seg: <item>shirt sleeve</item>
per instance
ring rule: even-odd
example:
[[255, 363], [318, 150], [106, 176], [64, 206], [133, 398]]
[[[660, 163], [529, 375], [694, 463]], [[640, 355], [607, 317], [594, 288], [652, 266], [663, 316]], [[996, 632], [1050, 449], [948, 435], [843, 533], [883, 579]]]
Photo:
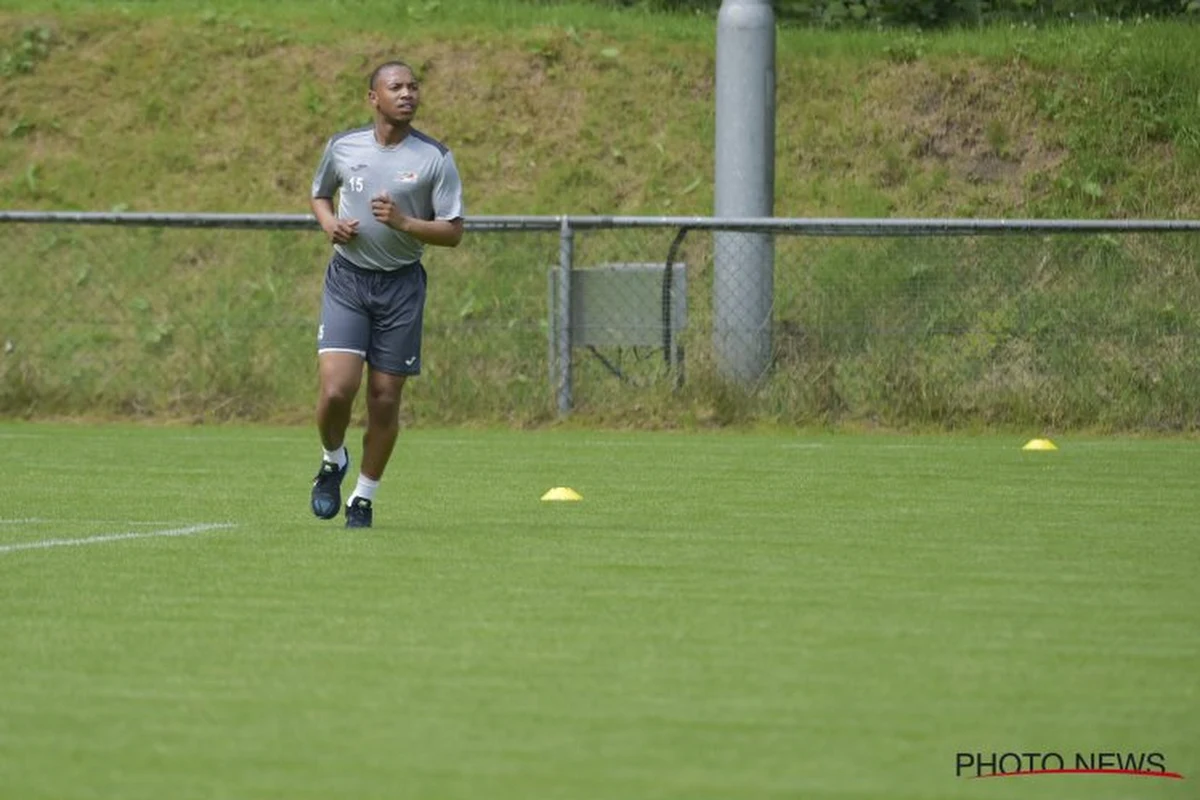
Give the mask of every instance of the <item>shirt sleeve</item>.
[[452, 153], [448, 151], [444, 157], [433, 186], [433, 196], [434, 218], [438, 220], [454, 220], [464, 216], [461, 179]]
[[342, 183], [336, 169], [333, 156], [333, 143], [331, 139], [326, 145], [321, 159], [316, 169], [312, 182], [311, 197], [316, 198], [325, 198], [332, 199], [335, 193]]

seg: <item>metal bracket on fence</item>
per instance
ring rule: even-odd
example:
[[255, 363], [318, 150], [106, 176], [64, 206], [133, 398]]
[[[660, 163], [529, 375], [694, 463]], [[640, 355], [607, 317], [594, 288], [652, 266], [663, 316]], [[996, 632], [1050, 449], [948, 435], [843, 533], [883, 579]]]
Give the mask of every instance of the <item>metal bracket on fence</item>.
[[[673, 302], [673, 274], [677, 255], [689, 230], [685, 225], [678, 232], [670, 245], [664, 266], [662, 289], [663, 337], [664, 358], [668, 368], [675, 368], [674, 378], [676, 389], [681, 388], [683, 381], [683, 361], [681, 347], [673, 341], [674, 333], [672, 316]], [[677, 354], [673, 348], [680, 348]]]
[[564, 216], [561, 221], [559, 271], [557, 283], [557, 356], [556, 397], [557, 409], [560, 416], [565, 416], [569, 413], [573, 403], [572, 392], [571, 314], [571, 282], [574, 252], [574, 232], [568, 219]]

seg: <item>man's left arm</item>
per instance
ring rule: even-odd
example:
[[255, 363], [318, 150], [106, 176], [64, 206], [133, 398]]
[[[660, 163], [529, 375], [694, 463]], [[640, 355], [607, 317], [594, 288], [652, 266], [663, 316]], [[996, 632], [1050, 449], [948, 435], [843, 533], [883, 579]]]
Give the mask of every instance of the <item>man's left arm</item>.
[[417, 239], [425, 244], [448, 247], [456, 247], [461, 241], [464, 229], [462, 216], [451, 219], [422, 220], [405, 214], [385, 191], [372, 197], [371, 206], [373, 215], [380, 222]]
[[405, 215], [395, 204], [385, 191], [372, 198], [372, 211], [377, 220], [426, 244], [448, 247], [455, 247], [461, 242], [464, 230], [463, 217], [462, 184], [453, 155], [448, 150], [444, 156], [431, 188], [434, 219], [426, 220]]
[[462, 216], [448, 220], [439, 219], [435, 220], [423, 220], [405, 216], [397, 208], [392, 219], [400, 218], [395, 223], [389, 222], [392, 227], [417, 239], [425, 244], [448, 247], [455, 247], [462, 241], [464, 229]]

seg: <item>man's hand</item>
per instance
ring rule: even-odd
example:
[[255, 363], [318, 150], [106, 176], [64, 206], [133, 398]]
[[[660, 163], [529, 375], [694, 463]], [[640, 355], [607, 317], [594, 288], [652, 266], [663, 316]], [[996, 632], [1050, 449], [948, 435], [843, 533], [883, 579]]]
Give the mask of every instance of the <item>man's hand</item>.
[[463, 231], [463, 221], [460, 217], [452, 220], [426, 220], [406, 215], [394, 202], [386, 192], [380, 192], [372, 197], [371, 203], [373, 216], [380, 222], [396, 230], [406, 234], [426, 244], [449, 247], [456, 247], [462, 239]]
[[332, 198], [326, 197], [313, 197], [311, 201], [311, 207], [320, 226], [330, 240], [335, 244], [346, 244], [357, 235], [359, 222], [354, 219], [339, 219], [334, 208]]
[[380, 222], [397, 230], [404, 231], [404, 225], [408, 218], [395, 204], [387, 192], [381, 191], [372, 197], [371, 204], [373, 216]]
[[327, 235], [332, 242], [336, 244], [346, 244], [357, 235], [359, 221], [354, 219], [333, 218], [323, 227]]

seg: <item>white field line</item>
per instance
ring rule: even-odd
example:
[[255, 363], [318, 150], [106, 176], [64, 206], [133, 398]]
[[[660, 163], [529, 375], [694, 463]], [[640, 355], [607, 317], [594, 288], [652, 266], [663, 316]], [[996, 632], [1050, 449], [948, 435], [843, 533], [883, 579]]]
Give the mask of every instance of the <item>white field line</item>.
[[189, 536], [220, 529], [228, 529], [236, 526], [232, 523], [207, 523], [184, 527], [145, 532], [131, 532], [102, 535], [71, 539], [50, 539], [4, 545], [0, 545], [0, 554], [24, 550], [43, 549], [66, 546], [78, 546], [105, 543], [115, 541], [144, 538]]
[[[173, 435], [169, 430], [164, 429], [164, 435], [175, 441], [204, 442], [243, 442], [247, 441], [246, 437], [235, 433], [216, 433], [204, 435], [189, 434]], [[0, 431], [0, 440], [39, 440], [54, 438], [55, 434], [45, 433], [16, 433]], [[304, 443], [303, 433], [295, 436], [273, 435], [255, 437], [252, 441], [259, 442], [282, 443]], [[93, 433], [88, 436], [88, 440], [109, 441], [123, 440], [126, 435], [115, 433], [104, 434]]]
[[181, 523], [173, 521], [137, 521], [106, 519], [80, 519], [58, 518], [34, 518], [0, 519], [0, 525], [24, 525], [47, 524], [60, 524], [65, 523], [81, 525], [113, 525], [138, 526], [170, 526]]

